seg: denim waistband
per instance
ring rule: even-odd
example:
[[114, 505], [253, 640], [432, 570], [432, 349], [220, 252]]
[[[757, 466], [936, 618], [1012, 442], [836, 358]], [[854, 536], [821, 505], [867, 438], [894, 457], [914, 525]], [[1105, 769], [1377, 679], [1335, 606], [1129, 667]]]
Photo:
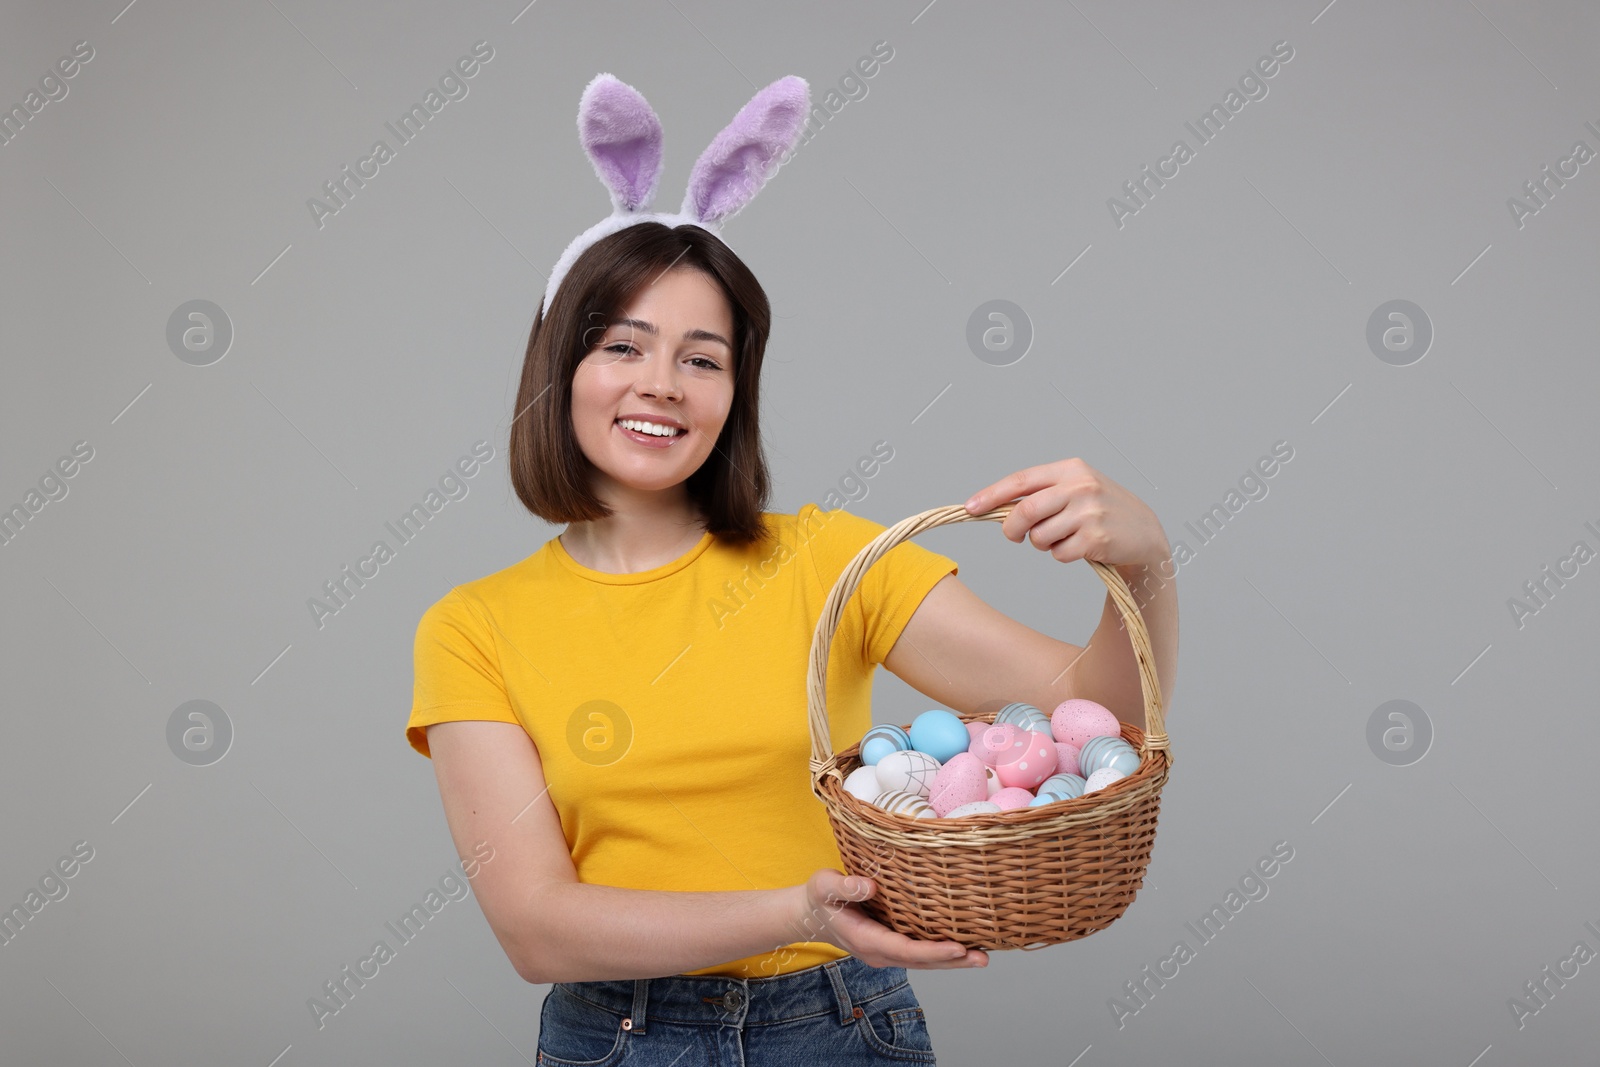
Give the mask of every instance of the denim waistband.
[[749, 979], [728, 976], [706, 975], [554, 984], [556, 989], [631, 1021], [623, 1027], [640, 1034], [652, 1019], [688, 1025], [741, 1026], [788, 1021], [833, 1012], [842, 1024], [853, 1019], [860, 1004], [895, 991], [909, 983], [905, 967], [873, 968], [850, 955], [785, 974]]

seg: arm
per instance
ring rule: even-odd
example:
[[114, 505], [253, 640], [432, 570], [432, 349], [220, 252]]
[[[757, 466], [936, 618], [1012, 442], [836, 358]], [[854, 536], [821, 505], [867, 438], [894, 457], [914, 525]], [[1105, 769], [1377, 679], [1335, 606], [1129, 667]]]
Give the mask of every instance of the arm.
[[[1020, 699], [1047, 712], [1071, 697], [1091, 699], [1110, 709], [1121, 721], [1146, 729], [1144, 703], [1135, 657], [1116, 605], [1108, 590], [1099, 626], [1085, 649], [1048, 637], [994, 610], [951, 575], [938, 582], [919, 606], [883, 665], [920, 692], [957, 710], [986, 712]], [[1092, 558], [1115, 568], [1130, 588], [1149, 635], [1163, 713], [1170, 707], [1178, 654], [1178, 609], [1170, 547], [1157, 517], [1142, 501], [1080, 460], [1071, 459], [1018, 471], [974, 494], [965, 507], [974, 517], [1005, 501], [1018, 500], [1001, 525], [1007, 539], [1019, 543], [1025, 539], [1062, 563]]]
[[821, 939], [792, 924], [806, 909], [805, 885], [766, 890], [693, 893], [626, 889], [578, 882], [556, 810], [548, 794], [537, 749], [522, 726], [486, 721], [451, 721], [428, 726], [428, 742], [451, 834], [460, 855], [469, 856], [480, 841], [494, 848], [492, 860], [481, 864], [473, 881], [482, 911], [518, 975], [533, 984], [649, 977], [674, 974], [766, 952], [796, 941]]

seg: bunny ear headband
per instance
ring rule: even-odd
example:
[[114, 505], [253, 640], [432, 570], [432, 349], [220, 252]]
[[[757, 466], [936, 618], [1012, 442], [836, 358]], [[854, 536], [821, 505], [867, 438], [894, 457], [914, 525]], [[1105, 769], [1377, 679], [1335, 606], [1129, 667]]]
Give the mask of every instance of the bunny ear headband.
[[721, 224], [751, 201], [776, 169], [779, 158], [794, 147], [809, 112], [808, 82], [791, 74], [761, 89], [711, 142], [695, 164], [678, 214], [649, 213], [662, 169], [662, 124], [641, 93], [608, 73], [600, 73], [587, 85], [581, 97], [577, 122], [582, 146], [611, 197], [614, 212], [573, 239], [555, 265], [548, 280], [543, 306], [547, 314], [563, 277], [581, 254], [600, 239], [638, 222], [655, 221], [671, 226], [694, 223], [720, 237]]

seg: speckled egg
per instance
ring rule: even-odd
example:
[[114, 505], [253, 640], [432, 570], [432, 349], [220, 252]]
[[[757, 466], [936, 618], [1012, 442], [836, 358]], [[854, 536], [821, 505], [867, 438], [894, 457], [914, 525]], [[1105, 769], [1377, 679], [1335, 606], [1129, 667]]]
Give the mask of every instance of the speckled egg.
[[1104, 788], [1126, 776], [1110, 767], [1099, 769], [1091, 774], [1087, 780], [1084, 791], [1085, 795]]
[[969, 753], [963, 752], [955, 755], [941, 767], [935, 776], [928, 797], [928, 802], [939, 816], [945, 816], [950, 810], [974, 801], [987, 799], [986, 776], [988, 769], [974, 756]]
[[945, 818], [960, 818], [964, 816], [998, 812], [1002, 809], [992, 801], [984, 800], [963, 805], [951, 811]]
[[905, 729], [895, 724], [883, 724], [872, 726], [863, 736], [859, 749], [860, 755], [863, 765], [874, 766], [886, 755], [894, 751], [902, 751], [912, 748], [910, 737]]
[[1095, 702], [1086, 699], [1074, 698], [1060, 703], [1051, 715], [1053, 739], [1081, 748], [1091, 737], [1105, 735], [1120, 736], [1120, 722], [1110, 710]]
[[1058, 741], [1054, 743], [1058, 755], [1057, 766], [1058, 772], [1073, 774], [1081, 774], [1080, 763], [1080, 751], [1078, 747]]
[[874, 805], [887, 811], [919, 819], [926, 819], [939, 817], [935, 811], [921, 795], [897, 791], [886, 791], [877, 796], [873, 801]]
[[942, 763], [958, 753], [966, 751], [970, 743], [970, 735], [960, 717], [945, 709], [933, 709], [919, 714], [912, 723], [909, 733], [912, 749], [925, 753]]
[[1140, 764], [1140, 758], [1136, 750], [1122, 737], [1100, 736], [1090, 739], [1083, 747], [1079, 755], [1079, 770], [1087, 776], [1102, 768], [1110, 767], [1125, 776], [1137, 770]]
[[1028, 806], [1034, 798], [1034, 794], [1025, 789], [1017, 787], [1008, 787], [1000, 790], [989, 799], [1002, 810], [1012, 810]]
[[940, 767], [939, 762], [929, 754], [914, 749], [889, 753], [874, 766], [876, 776], [882, 791], [894, 791], [911, 792], [925, 797], [929, 794], [933, 780]]

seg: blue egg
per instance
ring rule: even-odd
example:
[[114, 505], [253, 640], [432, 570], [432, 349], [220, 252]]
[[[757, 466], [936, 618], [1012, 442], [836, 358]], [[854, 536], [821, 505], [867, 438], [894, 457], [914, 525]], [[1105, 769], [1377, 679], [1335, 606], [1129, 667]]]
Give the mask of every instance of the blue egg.
[[1050, 733], [1050, 717], [1036, 707], [1025, 703], [1016, 702], [1003, 707], [994, 719], [996, 725], [1009, 723], [1024, 729], [1039, 732]]
[[1077, 774], [1057, 773], [1046, 779], [1035, 792], [1040, 795], [1049, 795], [1056, 799], [1066, 800], [1082, 796], [1087, 783], [1085, 779]]
[[1039, 807], [1063, 799], [1055, 794], [1041, 792], [1034, 797], [1027, 806], [1030, 807]]
[[874, 766], [885, 756], [894, 751], [903, 751], [912, 747], [911, 739], [903, 727], [893, 724], [875, 725], [864, 734], [859, 750], [864, 765]]
[[957, 754], [968, 750], [971, 743], [971, 735], [962, 720], [952, 712], [941, 709], [933, 709], [922, 713], [916, 717], [911, 726], [909, 735], [912, 748], [931, 756], [942, 764]]
[[1124, 775], [1133, 774], [1140, 765], [1139, 755], [1128, 742], [1120, 737], [1110, 736], [1097, 736], [1086, 742], [1079, 754], [1080, 771], [1087, 775], [1104, 768], [1111, 768]]

